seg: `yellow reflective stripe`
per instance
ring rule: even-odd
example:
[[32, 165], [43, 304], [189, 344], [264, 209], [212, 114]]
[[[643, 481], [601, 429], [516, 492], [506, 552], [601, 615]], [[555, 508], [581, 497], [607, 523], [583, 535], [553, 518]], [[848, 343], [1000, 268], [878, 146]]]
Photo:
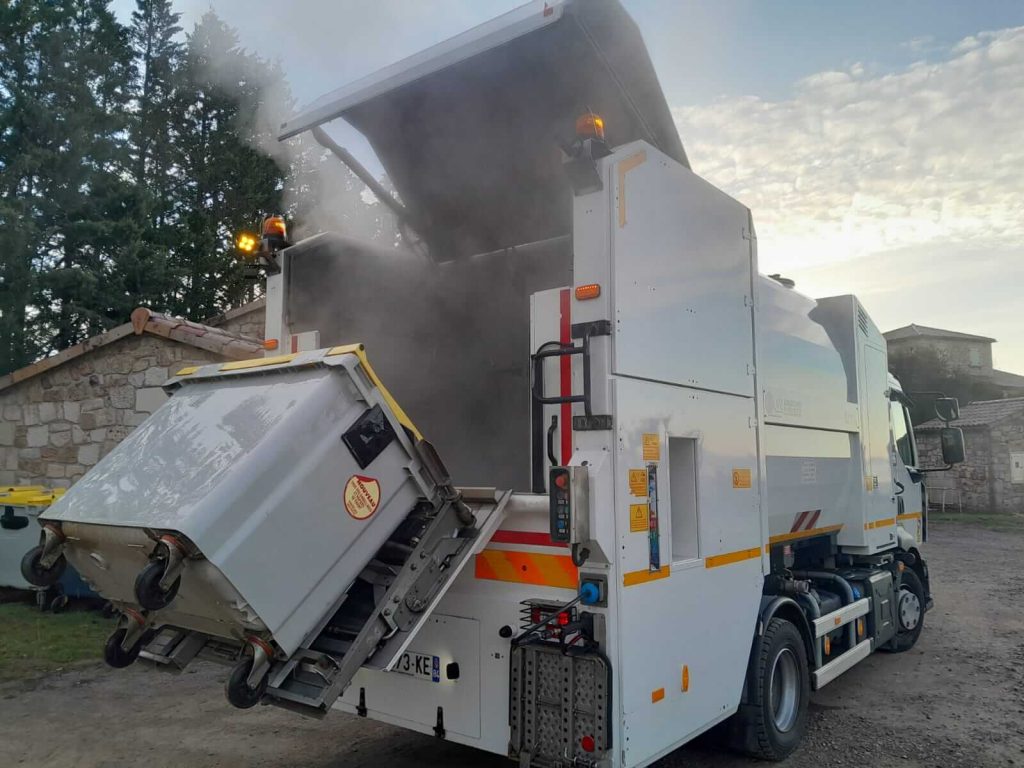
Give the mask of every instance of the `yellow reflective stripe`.
[[626, 224], [625, 176], [628, 172], [646, 161], [646, 151], [641, 151], [621, 161], [618, 167], [618, 222], [619, 228], [623, 228]]
[[648, 569], [624, 573], [623, 582], [625, 587], [628, 587], [661, 579], [666, 578], [670, 575], [670, 567], [666, 565], [655, 571], [651, 571]]
[[837, 532], [843, 528], [843, 523], [838, 525], [826, 526], [788, 533], [771, 536], [769, 540], [769, 546], [776, 544]]
[[234, 371], [276, 365], [291, 362], [299, 355], [296, 353], [291, 354], [272, 357], [260, 358], [237, 361], [222, 364], [218, 370], [221, 371]]
[[422, 435], [408, 416], [383, 384], [368, 361], [363, 344], [352, 344], [334, 347], [328, 350], [325, 356], [332, 356], [344, 354], [352, 354], [356, 355], [371, 381], [380, 392], [386, 402], [401, 424], [411, 431], [417, 440], [423, 440]]
[[912, 513], [908, 513], [897, 515], [896, 520], [900, 521], [905, 520], [922, 519], [922, 512], [914, 512]]
[[864, 525], [865, 530], [878, 529], [895, 525], [897, 519], [893, 518], [888, 518], [866, 523]]
[[705, 558], [705, 567], [709, 569], [755, 558], [760, 556], [762, 551], [760, 546], [757, 547], [713, 556]]
[[179, 376], [187, 376], [192, 374], [199, 370], [200, 366], [189, 366], [181, 369], [174, 375]]

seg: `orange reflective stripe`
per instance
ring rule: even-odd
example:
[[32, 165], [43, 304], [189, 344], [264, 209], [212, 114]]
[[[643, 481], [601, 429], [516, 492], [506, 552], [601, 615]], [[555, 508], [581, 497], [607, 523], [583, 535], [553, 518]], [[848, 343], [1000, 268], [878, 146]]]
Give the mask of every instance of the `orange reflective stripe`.
[[475, 565], [475, 578], [517, 583], [522, 583], [561, 588], [575, 589], [578, 585], [578, 570], [569, 556], [506, 550], [486, 549], [476, 556]]

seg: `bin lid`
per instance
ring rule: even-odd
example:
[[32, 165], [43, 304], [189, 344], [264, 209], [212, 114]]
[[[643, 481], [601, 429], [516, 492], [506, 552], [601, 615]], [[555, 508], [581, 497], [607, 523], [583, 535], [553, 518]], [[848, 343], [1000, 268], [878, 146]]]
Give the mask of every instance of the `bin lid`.
[[568, 235], [571, 230], [571, 194], [562, 166], [563, 148], [574, 140], [576, 118], [589, 110], [604, 117], [607, 140], [614, 147], [642, 138], [688, 168], [686, 155], [638, 28], [616, 0], [537, 0], [322, 97], [282, 125], [278, 136], [283, 140], [341, 116], [367, 137], [410, 213], [414, 225], [440, 261]]

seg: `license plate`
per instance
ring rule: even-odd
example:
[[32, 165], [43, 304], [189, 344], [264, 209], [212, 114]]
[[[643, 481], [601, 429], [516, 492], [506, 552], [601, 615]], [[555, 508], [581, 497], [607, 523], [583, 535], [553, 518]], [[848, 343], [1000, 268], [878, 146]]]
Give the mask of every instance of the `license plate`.
[[440, 660], [438, 656], [409, 652], [405, 652], [391, 671], [396, 672], [436, 683], [440, 681]]

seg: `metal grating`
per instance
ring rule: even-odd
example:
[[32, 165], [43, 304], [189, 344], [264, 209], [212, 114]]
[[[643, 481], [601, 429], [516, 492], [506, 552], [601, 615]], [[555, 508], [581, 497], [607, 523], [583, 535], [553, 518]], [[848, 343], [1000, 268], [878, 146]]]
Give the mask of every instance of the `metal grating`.
[[[521, 760], [521, 764], [544, 768], [552, 768], [578, 759], [582, 765], [599, 759], [610, 748], [610, 726], [608, 704], [610, 669], [604, 658], [598, 655], [580, 653], [564, 654], [557, 645], [534, 644], [516, 648], [512, 653], [510, 694], [511, 733], [510, 756]], [[593, 737], [595, 745], [594, 753], [582, 750], [581, 739], [586, 736]]]

